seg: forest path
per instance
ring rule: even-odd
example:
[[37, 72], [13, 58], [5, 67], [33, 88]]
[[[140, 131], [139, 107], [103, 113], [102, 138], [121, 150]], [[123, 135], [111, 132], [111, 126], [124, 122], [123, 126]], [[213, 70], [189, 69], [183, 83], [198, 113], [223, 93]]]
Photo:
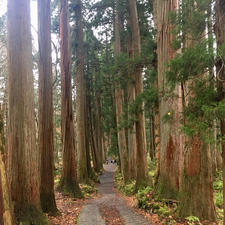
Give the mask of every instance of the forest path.
[[[114, 225], [150, 225], [150, 222], [143, 216], [138, 214], [131, 209], [127, 207], [123, 199], [119, 198], [113, 190], [114, 186], [114, 181], [113, 177], [116, 168], [114, 164], [110, 163], [110, 164], [104, 166], [105, 171], [100, 177], [100, 185], [98, 186], [98, 190], [101, 195], [101, 197], [92, 201], [84, 207], [81, 211], [78, 222], [78, 225], [105, 225], [107, 224], [101, 215], [100, 210], [101, 208], [110, 210], [110, 212], [117, 211], [124, 222], [123, 224], [119, 223], [115, 223]], [[104, 217], [108, 215], [106, 214]], [[113, 223], [108, 223], [111, 224]]]

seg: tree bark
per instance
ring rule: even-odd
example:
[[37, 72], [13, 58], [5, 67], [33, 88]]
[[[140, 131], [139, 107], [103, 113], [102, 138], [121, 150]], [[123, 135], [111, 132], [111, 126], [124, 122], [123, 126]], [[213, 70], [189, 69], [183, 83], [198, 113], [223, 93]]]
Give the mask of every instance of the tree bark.
[[53, 134], [54, 130], [53, 123], [53, 95], [52, 88], [53, 84], [52, 71], [51, 44], [51, 31], [50, 4], [50, 0], [38, 0], [38, 20], [39, 24], [38, 28], [39, 50], [39, 115], [38, 126], [40, 158], [41, 162], [40, 169], [41, 176], [40, 183], [40, 195], [42, 210], [47, 213], [55, 214], [57, 210], [55, 199], [54, 188], [54, 176], [53, 172], [54, 168], [54, 143]]
[[26, 0], [16, 1], [18, 0], [10, 0], [8, 3], [8, 66], [9, 72], [8, 71], [9, 104], [9, 120], [8, 133], [9, 183], [14, 210], [18, 223], [23, 222], [21, 223], [45, 224], [43, 216], [40, 207], [39, 178], [38, 169], [38, 155], [36, 143], [35, 123], [34, 100], [33, 75], [32, 72], [32, 49], [31, 36], [30, 13], [30, 2]]
[[[169, 19], [169, 14], [176, 11], [178, 8], [178, 0], [161, 0], [157, 2], [155, 11], [157, 16], [156, 22], [158, 31], [157, 35], [158, 73], [158, 90], [159, 96], [160, 136], [160, 154], [159, 177], [157, 185], [157, 191], [159, 196], [163, 198], [172, 198], [176, 199], [178, 196], [178, 192], [181, 186], [183, 167], [183, 163], [184, 137], [178, 128], [181, 124], [180, 114], [182, 113], [182, 94], [180, 85], [176, 85], [173, 93], [175, 97], [170, 98], [169, 100], [164, 96], [169, 89], [165, 75], [165, 65], [170, 60], [174, 58], [176, 52], [172, 48], [172, 43], [175, 37], [171, 32], [173, 28]], [[164, 122], [163, 117], [167, 115], [169, 121]]]
[[62, 89], [61, 110], [62, 126], [61, 130], [62, 138], [63, 165], [63, 170], [60, 185], [63, 191], [69, 193], [75, 197], [81, 197], [81, 192], [77, 181], [76, 164], [75, 155], [74, 122], [72, 100], [72, 95], [71, 72], [71, 63], [70, 40], [70, 32], [69, 21], [68, 0], [61, 0], [60, 15], [60, 42], [61, 50], [60, 48], [61, 54], [61, 81]]
[[86, 96], [85, 82], [84, 73], [84, 51], [83, 44], [84, 46], [83, 40], [84, 36], [83, 32], [82, 9], [82, 0], [76, 0], [75, 7], [75, 15], [76, 21], [75, 34], [76, 46], [75, 50], [76, 60], [76, 71], [75, 75], [76, 79], [76, 104], [77, 136], [77, 141], [78, 163], [78, 178], [80, 182], [86, 183], [88, 180], [87, 155], [87, 151], [86, 150], [87, 146], [86, 139], [86, 114], [85, 110]]
[[205, 143], [198, 137], [192, 137], [191, 139], [189, 138], [185, 151], [186, 152], [185, 156], [184, 171], [181, 190], [180, 195], [180, 203], [178, 211], [179, 216], [184, 218], [188, 216], [197, 216], [201, 220], [216, 221], [216, 215], [215, 208], [213, 200], [213, 194], [212, 164], [211, 152]]
[[[133, 73], [129, 75], [129, 81], [127, 91], [128, 111], [128, 120], [131, 123], [129, 128], [128, 129], [128, 157], [129, 175], [129, 179], [136, 179], [137, 173], [137, 153], [136, 134], [136, 125], [134, 121], [131, 120], [133, 119], [130, 111], [132, 103], [134, 103], [136, 97], [135, 86], [135, 70]], [[134, 52], [133, 45], [132, 36], [131, 36], [128, 41], [128, 54], [130, 58], [133, 58], [134, 56]], [[131, 25], [131, 21], [129, 18], [128, 23], [130, 27]]]
[[[118, 137], [118, 141], [119, 151], [121, 163], [121, 170], [123, 178], [125, 183], [128, 181], [128, 156], [127, 145], [126, 141], [125, 128], [120, 128], [120, 123], [123, 116], [123, 100], [124, 96], [122, 88], [121, 88], [119, 83], [117, 81], [115, 89], [115, 95], [116, 113], [117, 129]], [[114, 25], [115, 31], [115, 36], [114, 53], [115, 58], [121, 54], [121, 52], [120, 33], [121, 23], [118, 8], [118, 0], [116, 0], [115, 19]]]
[[13, 217], [12, 217], [10, 196], [9, 193], [7, 180], [6, 176], [6, 172], [4, 163], [3, 162], [2, 155], [0, 152], [0, 224], [5, 225], [13, 225]]
[[[145, 127], [144, 106], [143, 101], [142, 101], [136, 113], [136, 134], [137, 156], [136, 160], [137, 164], [137, 171], [136, 184], [136, 188], [139, 188], [141, 186], [146, 185], [148, 181], [147, 162], [146, 140]], [[140, 32], [138, 18], [138, 14], [137, 9], [136, 0], [129, 0], [129, 8], [130, 18], [131, 24], [132, 38], [134, 53], [134, 59], [140, 56], [141, 52], [141, 45]], [[135, 77], [135, 87], [136, 97], [143, 93], [143, 87], [142, 68], [138, 65], [136, 66]]]

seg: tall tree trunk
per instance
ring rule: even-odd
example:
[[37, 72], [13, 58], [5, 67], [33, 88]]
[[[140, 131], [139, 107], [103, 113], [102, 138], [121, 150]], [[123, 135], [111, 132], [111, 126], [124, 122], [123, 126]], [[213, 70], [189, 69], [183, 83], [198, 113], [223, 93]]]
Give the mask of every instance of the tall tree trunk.
[[81, 197], [81, 192], [79, 186], [77, 182], [76, 166], [75, 153], [75, 144], [73, 115], [72, 96], [71, 73], [71, 63], [70, 40], [69, 14], [68, 7], [68, 0], [61, 0], [60, 15], [60, 42], [61, 50], [60, 48], [61, 54], [61, 72], [62, 94], [61, 114], [62, 122], [62, 127], [61, 131], [62, 135], [63, 162], [63, 170], [60, 184], [63, 191], [71, 194], [75, 197]]
[[51, 43], [51, 31], [50, 4], [50, 0], [38, 0], [38, 18], [39, 24], [38, 28], [39, 50], [39, 115], [38, 129], [39, 133], [39, 145], [41, 164], [40, 169], [41, 173], [40, 186], [40, 195], [42, 210], [47, 213], [55, 214], [57, 211], [54, 192], [54, 176], [53, 172], [54, 168], [54, 145], [53, 134], [54, 130], [53, 123], [53, 95], [52, 88], [53, 84], [52, 73]]
[[96, 97], [96, 126], [95, 124], [96, 132], [96, 143], [98, 154], [99, 155], [97, 155], [100, 167], [100, 169], [102, 169], [103, 163], [103, 156], [102, 151], [103, 153], [102, 144], [102, 127], [101, 122], [102, 124], [101, 117], [101, 99], [99, 91], [98, 90], [95, 97]]
[[75, 53], [76, 57], [76, 75], [75, 73], [76, 79], [76, 104], [77, 136], [77, 141], [78, 163], [78, 177], [79, 181], [84, 182], [84, 183], [88, 181], [87, 158], [87, 154], [86, 147], [87, 149], [86, 136], [86, 116], [85, 108], [86, 98], [85, 82], [84, 73], [84, 51], [83, 47], [84, 43], [83, 39], [84, 37], [83, 32], [82, 9], [82, 0], [76, 0], [75, 9], [76, 25], [75, 29], [76, 51]]
[[33, 75], [32, 72], [32, 49], [31, 36], [30, 13], [30, 1], [26, 0], [10, 0], [8, 3], [8, 56], [9, 82], [8, 86], [9, 90], [9, 115], [8, 138], [9, 178], [9, 182], [12, 200], [14, 207], [14, 211], [17, 219], [17, 223], [45, 224], [40, 207], [39, 179], [38, 168], [38, 155], [36, 143], [35, 123], [34, 100]]
[[[128, 154], [129, 154], [128, 158], [129, 174], [129, 179], [136, 179], [137, 171], [137, 166], [136, 161], [137, 153], [136, 134], [136, 125], [134, 121], [131, 120], [133, 119], [130, 111], [132, 103], [134, 103], [136, 95], [135, 88], [135, 71], [129, 76], [130, 80], [128, 84], [127, 96], [128, 106], [128, 120], [130, 120], [131, 124], [129, 128], [128, 129]], [[132, 37], [130, 37], [128, 43], [128, 53], [129, 57], [133, 58], [134, 54], [133, 44]], [[131, 21], [129, 18], [128, 23], [130, 25], [131, 25]]]
[[[225, 26], [224, 28], [225, 19], [224, 14], [225, 16], [225, 2], [222, 0], [217, 0], [215, 4], [215, 13], [216, 17], [215, 26], [215, 31], [217, 43], [219, 51], [221, 52], [220, 47], [225, 44]], [[216, 67], [217, 71], [218, 90], [221, 100], [224, 100], [225, 96], [225, 74], [224, 61], [224, 57], [223, 57], [219, 59], [218, 60]], [[222, 156], [223, 164], [222, 162], [223, 182], [223, 198], [224, 218], [224, 224], [225, 222], [225, 142], [223, 139], [222, 146]], [[225, 135], [225, 119], [224, 119], [222, 120], [221, 121], [221, 133], [224, 139]]]
[[[199, 134], [193, 137], [186, 136], [185, 138], [184, 171], [183, 175], [181, 188], [180, 193], [180, 204], [178, 210], [178, 215], [182, 217], [192, 216], [190, 215], [196, 216], [202, 220], [216, 221], [216, 215], [214, 203], [213, 198], [213, 189], [212, 166], [212, 159], [211, 152], [208, 146]], [[185, 91], [190, 93], [184, 102], [187, 106], [195, 96], [195, 92], [190, 89], [190, 87], [194, 81], [190, 79], [183, 86]], [[186, 34], [184, 46], [187, 48], [193, 47], [196, 43], [196, 40], [202, 41], [199, 37], [192, 37], [190, 33]], [[195, 10], [192, 3], [185, 7], [189, 7], [190, 11]], [[198, 76], [201, 80], [206, 74], [200, 74]], [[188, 199], [186, 193], [189, 193]]]
[[[123, 178], [125, 183], [128, 181], [128, 155], [126, 139], [125, 130], [124, 128], [120, 128], [120, 123], [123, 116], [123, 100], [124, 96], [122, 88], [121, 88], [119, 83], [116, 83], [115, 92], [116, 115], [117, 126], [118, 140], [119, 151], [120, 155], [121, 165], [121, 170]], [[121, 23], [118, 8], [118, 0], [116, 0], [115, 19], [114, 28], [115, 26], [115, 35], [114, 54], [116, 58], [121, 53], [120, 32]]]
[[[180, 85], [176, 85], [174, 91], [174, 95], [179, 97], [174, 97], [168, 101], [163, 95], [167, 92], [169, 88], [165, 76], [165, 65], [170, 60], [174, 58], [176, 52], [172, 48], [171, 44], [174, 39], [174, 35], [171, 32], [173, 27], [170, 23], [169, 16], [170, 12], [175, 12], [178, 8], [178, 0], [161, 0], [157, 2], [157, 9], [155, 10], [157, 17], [156, 21], [158, 33], [157, 39], [158, 67], [158, 78], [159, 100], [160, 131], [160, 154], [159, 177], [157, 185], [157, 193], [163, 198], [177, 198], [181, 184], [183, 169], [183, 159], [184, 141], [184, 137], [178, 128], [181, 124], [180, 114], [182, 113], [182, 94]], [[171, 121], [164, 122], [163, 118], [166, 114]]]
[[[147, 163], [146, 141], [145, 126], [144, 109], [144, 105], [142, 101], [136, 113], [136, 134], [137, 156], [137, 160], [136, 158], [137, 167], [136, 188], [141, 187], [139, 186], [145, 185], [148, 180]], [[138, 18], [138, 14], [137, 9], [136, 0], [129, 0], [129, 9], [131, 25], [132, 37], [134, 53], [134, 58], [139, 57], [141, 53], [141, 45], [140, 32]], [[143, 91], [143, 87], [142, 68], [139, 66], [136, 67], [135, 76], [135, 83], [136, 97], [141, 95]]]

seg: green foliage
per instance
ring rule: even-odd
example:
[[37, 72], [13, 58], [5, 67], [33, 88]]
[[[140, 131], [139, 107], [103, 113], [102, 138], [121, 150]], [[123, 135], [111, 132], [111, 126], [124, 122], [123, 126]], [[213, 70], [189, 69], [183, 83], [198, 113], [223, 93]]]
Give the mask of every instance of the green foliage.
[[82, 190], [82, 195], [85, 197], [91, 197], [91, 194], [97, 193], [97, 191], [96, 187], [92, 184], [80, 184], [81, 192]]
[[151, 160], [150, 157], [148, 157], [147, 161], [148, 163], [148, 167], [149, 175], [152, 179], [153, 178], [155, 177], [156, 169], [156, 162]]
[[132, 180], [130, 181], [126, 184], [125, 185], [123, 179], [122, 174], [117, 172], [115, 176], [115, 182], [117, 187], [123, 194], [127, 196], [131, 196], [131, 195], [135, 194], [135, 182], [136, 184], [135, 180]]
[[167, 78], [172, 89], [173, 88], [174, 88], [176, 83], [183, 83], [189, 80], [194, 78], [199, 77], [200, 74], [204, 74], [208, 71], [208, 67], [212, 67], [214, 64], [214, 55], [210, 52], [208, 51], [206, 47], [207, 43], [207, 40], [198, 43], [193, 46], [194, 47], [185, 48], [182, 53], [176, 55], [176, 57], [168, 63], [168, 69], [166, 73]]
[[157, 214], [163, 217], [168, 217], [170, 215], [170, 211], [169, 211], [167, 206], [162, 206], [164, 207], [160, 207], [158, 210], [158, 213]]
[[190, 217], [186, 217], [185, 220], [186, 220], [188, 225], [201, 225], [199, 218], [195, 216], [188, 216]]
[[137, 195], [136, 193], [136, 197], [138, 201], [138, 207], [146, 210], [149, 209], [150, 209], [151, 205], [151, 202], [149, 200], [151, 191], [153, 190], [148, 186], [148, 187], [141, 189], [139, 189]]
[[222, 209], [223, 207], [223, 181], [222, 172], [218, 172], [220, 173], [217, 173], [215, 180], [213, 183], [214, 195], [214, 202], [216, 207]]
[[216, 207], [221, 208], [223, 207], [223, 195], [222, 191], [218, 191], [220, 192], [215, 192], [214, 195], [214, 202]]

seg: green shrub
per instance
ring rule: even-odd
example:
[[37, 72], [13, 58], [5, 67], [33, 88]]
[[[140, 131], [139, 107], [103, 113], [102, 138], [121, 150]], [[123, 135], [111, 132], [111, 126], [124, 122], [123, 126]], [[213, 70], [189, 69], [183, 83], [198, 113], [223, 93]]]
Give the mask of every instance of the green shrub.
[[138, 207], [146, 210], [151, 208], [151, 204], [149, 200], [150, 194], [150, 192], [153, 190], [149, 187], [146, 187], [146, 188], [138, 190], [138, 192], [136, 196], [136, 197], [138, 201]]
[[170, 210], [169, 212], [168, 207], [164, 206], [162, 207], [161, 207], [158, 209], [158, 213], [157, 214], [163, 217], [168, 217], [170, 214]]
[[128, 196], [131, 195], [135, 194], [135, 185], [136, 183], [134, 179], [133, 181], [132, 181], [129, 183], [123, 186], [122, 191], [124, 194]]
[[94, 185], [84, 184], [80, 184], [81, 190], [82, 190], [82, 194], [87, 197], [90, 197], [91, 194], [96, 193], [97, 193], [97, 189], [96, 188]]
[[201, 225], [199, 218], [195, 216], [188, 216], [190, 217], [186, 217], [185, 220], [186, 220], [188, 225]]
[[214, 192], [214, 198], [215, 206], [219, 208], [222, 208], [223, 206], [223, 195], [222, 191], [218, 192]]

